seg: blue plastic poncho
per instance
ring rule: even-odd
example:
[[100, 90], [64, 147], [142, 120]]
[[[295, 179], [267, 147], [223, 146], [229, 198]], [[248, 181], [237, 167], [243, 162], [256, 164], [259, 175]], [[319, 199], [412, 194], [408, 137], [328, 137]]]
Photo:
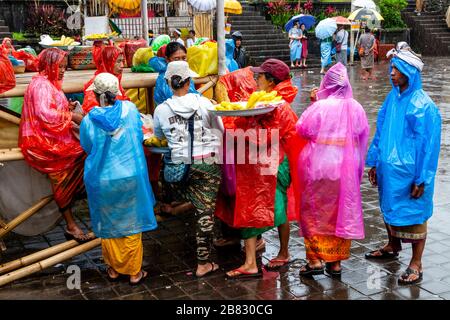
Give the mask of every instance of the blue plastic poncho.
[[232, 72], [239, 69], [239, 66], [236, 61], [233, 57], [235, 47], [234, 40], [232, 39], [227, 39], [226, 42], [226, 66], [229, 72]]
[[[380, 198], [380, 206], [386, 223], [395, 226], [406, 226], [423, 223], [431, 217], [433, 209], [434, 180], [437, 168], [440, 147], [441, 119], [439, 110], [435, 104], [422, 88], [420, 73], [418, 69], [398, 58], [394, 57], [391, 62], [398, 70], [408, 78], [409, 86], [402, 94], [395, 85], [388, 95], [379, 112], [377, 122], [377, 130], [367, 156], [366, 165], [376, 167]], [[423, 182], [425, 186], [425, 192], [421, 198], [415, 199], [410, 196], [412, 184], [421, 185]]]
[[331, 64], [332, 63], [331, 56], [332, 46], [332, 42], [330, 41], [321, 41], [320, 43], [321, 63], [322, 68], [324, 68]]
[[157, 225], [153, 210], [155, 199], [149, 181], [146, 161], [142, 145], [143, 138], [142, 123], [139, 113], [134, 104], [128, 101], [117, 101], [113, 106], [100, 108], [96, 107], [83, 119], [80, 129], [80, 144], [88, 155], [85, 163], [84, 180], [86, 188], [93, 229], [97, 237], [106, 238], [119, 238], [155, 229]]
[[[167, 62], [165, 58], [159, 57], [152, 57], [149, 62], [149, 66], [159, 73], [159, 75], [156, 81], [154, 92], [154, 99], [156, 106], [162, 103], [173, 96], [173, 92], [167, 83], [164, 77], [167, 69]], [[193, 80], [191, 78], [189, 93], [194, 93], [198, 94], [195, 87]]]

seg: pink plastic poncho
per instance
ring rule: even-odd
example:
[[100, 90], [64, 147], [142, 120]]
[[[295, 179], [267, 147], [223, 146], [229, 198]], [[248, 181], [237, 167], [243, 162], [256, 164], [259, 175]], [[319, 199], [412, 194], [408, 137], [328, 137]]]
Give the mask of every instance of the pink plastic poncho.
[[338, 63], [330, 69], [324, 77], [317, 96], [319, 100], [313, 104], [303, 113], [296, 126], [297, 133], [309, 142], [300, 154], [299, 165], [299, 172], [302, 188], [300, 229], [303, 236], [310, 237], [317, 235], [334, 236], [346, 239], [364, 239], [364, 229], [360, 189], [369, 132], [369, 127], [365, 111], [358, 102], [354, 100], [346, 69], [342, 64]]

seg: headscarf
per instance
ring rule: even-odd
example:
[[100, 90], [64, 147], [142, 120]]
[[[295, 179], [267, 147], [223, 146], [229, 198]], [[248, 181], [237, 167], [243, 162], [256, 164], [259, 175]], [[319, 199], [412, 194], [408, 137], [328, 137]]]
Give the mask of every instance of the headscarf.
[[68, 55], [68, 53], [64, 51], [57, 48], [49, 48], [44, 50], [40, 53], [38, 57], [39, 61], [39, 73], [46, 76], [49, 81], [60, 91], [62, 87], [62, 81], [58, 79], [59, 77], [59, 66], [64, 60]]
[[[1, 49], [2, 49], [8, 54], [9, 54], [8, 50], [11, 49], [13, 53], [14, 52], [16, 51], [13, 45], [12, 46], [12, 42], [11, 38], [5, 37], [2, 42]], [[9, 48], [6, 47], [7, 44], [5, 43], [9, 42]]]
[[423, 68], [424, 64], [420, 57], [414, 52], [406, 42], [398, 42], [396, 48], [391, 50], [386, 54], [387, 58], [394, 57], [395, 57], [404, 61], [417, 69], [421, 72]]
[[318, 99], [325, 99], [329, 97], [341, 98], [345, 99], [353, 97], [352, 88], [349, 81], [347, 71], [346, 73], [346, 68], [343, 64], [339, 62], [328, 70], [323, 79], [317, 94]]
[[104, 65], [105, 71], [103, 72], [107, 72], [115, 75], [119, 80], [120, 81], [122, 77], [122, 74], [117, 75], [113, 73], [114, 69], [114, 66], [118, 58], [121, 54], [123, 54], [122, 50], [114, 46], [108, 46], [103, 48], [102, 55], [103, 67]]

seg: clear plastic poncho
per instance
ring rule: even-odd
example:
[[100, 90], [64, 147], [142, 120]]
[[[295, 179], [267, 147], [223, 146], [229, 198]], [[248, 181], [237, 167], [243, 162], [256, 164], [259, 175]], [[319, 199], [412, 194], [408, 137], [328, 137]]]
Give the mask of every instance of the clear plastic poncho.
[[[434, 180], [437, 168], [440, 148], [441, 130], [441, 116], [438, 108], [422, 88], [421, 78], [419, 70], [399, 58], [395, 57], [390, 61], [400, 72], [408, 78], [409, 87], [401, 94], [399, 88], [394, 86], [384, 102], [378, 114], [377, 125], [377, 130], [368, 153], [366, 164], [377, 169], [377, 179], [380, 198], [380, 206], [386, 223], [395, 226], [406, 226], [423, 223], [431, 217], [433, 209]], [[412, 184], [420, 185], [425, 184], [424, 193], [421, 198], [415, 199], [410, 196]]]
[[132, 102], [117, 100], [113, 106], [105, 107], [96, 107], [83, 119], [80, 129], [80, 143], [88, 155], [85, 162], [84, 180], [86, 188], [93, 230], [98, 237], [105, 238], [117, 238], [155, 229], [157, 225], [153, 210], [155, 199], [149, 180], [146, 161], [142, 143], [143, 139], [142, 122], [138, 111]]
[[335, 236], [347, 239], [364, 239], [364, 230], [360, 188], [360, 184], [364, 168], [364, 162], [369, 132], [369, 127], [365, 111], [358, 102], [354, 100], [346, 69], [342, 64], [338, 63], [327, 71], [321, 84], [318, 95], [319, 100], [306, 109], [296, 126], [297, 132], [300, 136], [308, 141], [300, 155], [299, 162], [299, 173], [302, 187], [301, 216], [301, 232], [304, 237], [311, 237], [316, 235]]

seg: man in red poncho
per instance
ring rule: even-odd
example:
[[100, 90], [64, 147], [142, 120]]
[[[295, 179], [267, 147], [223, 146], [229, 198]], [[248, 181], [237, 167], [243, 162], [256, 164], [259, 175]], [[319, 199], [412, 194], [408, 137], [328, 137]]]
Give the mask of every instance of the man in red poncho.
[[[82, 107], [85, 114], [89, 113], [98, 103], [93, 92], [85, 90], [93, 83], [96, 75], [106, 72], [114, 75], [118, 78], [120, 83], [122, 77], [124, 57], [122, 50], [114, 46], [103, 46], [102, 41], [95, 41], [93, 55], [97, 70], [93, 78], [84, 85], [84, 99]], [[120, 93], [117, 97], [118, 100], [130, 100], [127, 96], [121, 85], [120, 86]]]
[[73, 132], [73, 122], [80, 125], [82, 118], [82, 114], [71, 112], [69, 104], [62, 90], [62, 82], [67, 65], [67, 53], [57, 48], [51, 48], [43, 51], [39, 56], [39, 74], [33, 77], [24, 94], [24, 102], [19, 131], [19, 144], [26, 162], [41, 173], [48, 174], [52, 187], [54, 199], [65, 219], [67, 224], [65, 235], [67, 239], [74, 239], [78, 241], [86, 241], [92, 238], [84, 234], [73, 218], [71, 209], [73, 202], [77, 196], [84, 193], [84, 187], [83, 178], [85, 154]]
[[[246, 260], [243, 266], [227, 273], [228, 277], [233, 278], [261, 276], [256, 264], [256, 237], [265, 231], [276, 226], [279, 232], [281, 245], [279, 255], [270, 261], [267, 267], [275, 269], [287, 264], [289, 260], [288, 246], [289, 236], [289, 223], [287, 218], [294, 215], [288, 211], [298, 212], [299, 204], [293, 199], [299, 199], [298, 195], [294, 191], [289, 198], [289, 187], [298, 192], [297, 160], [302, 143], [295, 132], [295, 124], [298, 118], [289, 105], [294, 99], [298, 90], [292, 86], [289, 67], [281, 61], [276, 59], [269, 59], [257, 68], [251, 70], [258, 74], [258, 89], [268, 91], [275, 91], [286, 100], [283, 104], [270, 113], [253, 117], [239, 117], [234, 122], [235, 129], [241, 129], [245, 132], [252, 130], [256, 132], [256, 136], [250, 135], [246, 137], [245, 150], [238, 150], [238, 154], [244, 152], [246, 160], [244, 164], [239, 163], [235, 165], [236, 177], [236, 192], [234, 205], [230, 206], [219, 199], [216, 215], [232, 227], [242, 229], [242, 236], [245, 240]], [[252, 164], [250, 151], [255, 143], [259, 149], [267, 148], [267, 155], [277, 156], [268, 163], [258, 159], [257, 164]], [[265, 141], [261, 128], [266, 130], [268, 139]], [[276, 138], [278, 133], [278, 141], [270, 142], [272, 134]], [[270, 167], [273, 174], [263, 173]], [[278, 142], [280, 145], [278, 155], [276, 146]]]

